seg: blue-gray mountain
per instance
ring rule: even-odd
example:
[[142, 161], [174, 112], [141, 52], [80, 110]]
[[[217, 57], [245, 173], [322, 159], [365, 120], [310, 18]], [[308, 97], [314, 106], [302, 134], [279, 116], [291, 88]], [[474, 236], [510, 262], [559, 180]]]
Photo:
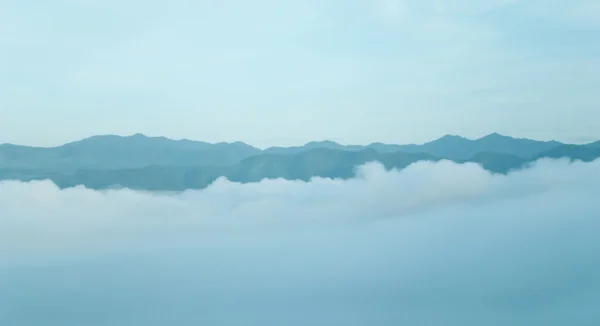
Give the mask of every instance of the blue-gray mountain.
[[0, 145], [0, 180], [19, 180], [23, 181], [49, 179], [62, 188], [80, 185], [95, 189], [118, 187], [156, 191], [179, 191], [187, 189], [202, 189], [221, 176], [237, 182], [255, 182], [265, 178], [278, 178], [308, 180], [312, 177], [349, 178], [353, 176], [355, 167], [370, 161], [378, 161], [388, 169], [400, 169], [419, 161], [435, 161], [446, 159], [460, 163], [473, 162], [494, 173], [505, 173], [525, 167], [531, 162], [543, 157], [590, 161], [600, 157], [600, 142], [581, 145], [564, 144], [556, 141], [547, 142], [514, 138], [494, 133], [476, 140], [451, 135], [423, 144], [402, 145], [375, 143], [368, 145], [343, 145], [330, 141], [312, 142], [296, 147], [273, 147], [262, 150], [241, 142], [215, 144], [186, 140], [174, 140], [162, 137], [148, 137], [140, 134], [124, 137], [111, 135], [94, 137], [52, 148], [31, 147], [7, 144]]

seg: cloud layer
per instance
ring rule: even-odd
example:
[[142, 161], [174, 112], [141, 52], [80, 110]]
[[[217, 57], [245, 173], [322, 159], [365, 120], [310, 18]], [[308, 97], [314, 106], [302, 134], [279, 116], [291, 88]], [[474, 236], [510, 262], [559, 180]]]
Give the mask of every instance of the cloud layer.
[[308, 183], [277, 180], [242, 185], [220, 180], [203, 191], [190, 191], [180, 194], [156, 194], [122, 190], [96, 191], [80, 188], [59, 190], [50, 182], [0, 182], [0, 324], [9, 325], [289, 325], [591, 325], [600, 322], [596, 309], [600, 304], [600, 201], [600, 160], [589, 164], [542, 160], [530, 169], [503, 176], [492, 176], [475, 164], [460, 165], [449, 162], [415, 164], [402, 171], [386, 172], [378, 163], [361, 166], [357, 179], [347, 180], [314, 179]]

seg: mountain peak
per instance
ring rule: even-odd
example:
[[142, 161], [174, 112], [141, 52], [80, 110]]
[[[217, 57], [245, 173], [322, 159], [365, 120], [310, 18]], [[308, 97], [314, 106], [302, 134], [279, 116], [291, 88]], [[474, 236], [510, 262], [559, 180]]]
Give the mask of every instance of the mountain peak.
[[439, 139], [456, 139], [461, 138], [459, 139], [464, 139], [464, 137], [452, 134], [446, 134]]
[[466, 141], [470, 140], [461, 136], [449, 134], [447, 134], [433, 141], [429, 142], [429, 143], [448, 142]]
[[484, 137], [505, 137], [496, 132], [494, 132], [490, 134]]
[[478, 140], [491, 139], [515, 139], [513, 138], [508, 136], [502, 135], [496, 132], [492, 132], [494, 133], [489, 134], [478, 139]]
[[149, 138], [149, 137], [141, 133], [136, 133], [132, 135], [129, 137], [136, 138]]

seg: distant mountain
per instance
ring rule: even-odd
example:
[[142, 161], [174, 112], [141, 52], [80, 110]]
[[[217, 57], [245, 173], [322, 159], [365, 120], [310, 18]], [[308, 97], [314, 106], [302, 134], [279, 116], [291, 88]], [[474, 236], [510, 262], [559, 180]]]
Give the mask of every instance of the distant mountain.
[[401, 145], [374, 143], [366, 146], [354, 145], [342, 145], [331, 141], [311, 142], [303, 146], [289, 147], [273, 147], [262, 151], [241, 142], [213, 144], [186, 140], [174, 140], [161, 137], [151, 137], [138, 134], [131, 136], [97, 136], [51, 148], [39, 148], [6, 144], [0, 146], [0, 180], [20, 180], [24, 181], [50, 179], [62, 189], [79, 185], [95, 189], [118, 187], [154, 191], [181, 191], [187, 189], [202, 189], [221, 176], [236, 182], [256, 182], [266, 178], [282, 178], [292, 180], [308, 180], [313, 177], [342, 178], [353, 178], [357, 166], [373, 161], [380, 162], [387, 169], [402, 169], [418, 161], [436, 161], [447, 159], [460, 163], [475, 162], [490, 172], [503, 174], [526, 167], [530, 162], [544, 157], [557, 158], [564, 157], [588, 162], [600, 157], [600, 142], [581, 145], [567, 145], [556, 142], [543, 142], [526, 139], [520, 139], [494, 134], [475, 140], [449, 135], [421, 145]]
[[592, 143], [586, 144], [587, 147], [596, 148], [600, 148], [600, 141], [597, 141]]
[[452, 135], [447, 135], [433, 141], [420, 145], [408, 145], [402, 146], [400, 150], [408, 152], [421, 152], [428, 153], [435, 156], [448, 158], [455, 160], [465, 160], [470, 159], [479, 153], [485, 152], [511, 155], [526, 159], [534, 157], [540, 153], [562, 145], [562, 143], [554, 141], [545, 142], [526, 139], [519, 139], [501, 135], [497, 133], [494, 133], [475, 140], [471, 140], [463, 137]]
[[[412, 146], [410, 145], [384, 144], [386, 143], [375, 142], [377, 143], [372, 143], [364, 147], [374, 149], [377, 151], [381, 153], [390, 153], [403, 151], [404, 152], [412, 152], [409, 150], [405, 150], [405, 146]], [[419, 151], [414, 151], [417, 152], [421, 152]]]
[[594, 143], [590, 144], [584, 145], [565, 145], [557, 147], [545, 152], [539, 154], [536, 158], [568, 158], [573, 161], [578, 160], [576, 161], [591, 162], [600, 157], [600, 147], [596, 147]]
[[233, 165], [250, 156], [260, 154], [261, 150], [241, 142], [213, 144], [187, 140], [174, 140], [162, 137], [148, 137], [141, 134], [136, 134], [131, 136], [96, 136], [52, 148], [40, 148], [12, 145], [8, 144], [0, 145], [0, 167], [21, 168], [34, 168], [50, 170], [73, 170], [85, 168], [108, 169], [139, 168], [154, 165], [193, 166], [226, 166]]
[[427, 154], [417, 154], [397, 152], [380, 154], [373, 149], [366, 149], [362, 151], [346, 151], [323, 148], [316, 149], [292, 155], [266, 154], [250, 157], [236, 165], [227, 167], [169, 166], [153, 166], [131, 169], [83, 169], [70, 173], [45, 172], [31, 169], [17, 171], [15, 170], [0, 169], [0, 179], [16, 179], [24, 181], [50, 179], [61, 188], [65, 188], [83, 185], [92, 189], [104, 189], [118, 187], [124, 187], [133, 189], [155, 191], [181, 191], [187, 189], [201, 189], [207, 186], [219, 177], [224, 176], [232, 181], [245, 183], [256, 182], [266, 178], [282, 178], [290, 180], [303, 180], [307, 181], [314, 177], [338, 178], [347, 179], [353, 177], [357, 166], [374, 161], [380, 162], [388, 169], [396, 168], [401, 169], [413, 163], [424, 160], [439, 160]]
[[523, 167], [529, 161], [525, 159], [517, 156], [507, 154], [490, 152], [479, 152], [469, 160], [463, 162], [472, 162], [480, 164], [484, 169], [496, 173], [505, 174], [511, 171], [519, 169]]
[[368, 148], [360, 151], [347, 151], [335, 149], [318, 148], [292, 155], [265, 154], [248, 158], [236, 166], [232, 167], [227, 176], [231, 181], [245, 182], [258, 181], [265, 178], [279, 178], [303, 180], [308, 180], [313, 177], [342, 178], [351, 178], [354, 174], [356, 167], [368, 162], [377, 161], [381, 163], [388, 169], [396, 168], [401, 169], [415, 162], [423, 160], [439, 160], [427, 154], [418, 153], [418, 154], [398, 152], [394, 153], [380, 153], [373, 149]]
[[326, 149], [342, 150], [349, 151], [360, 151], [366, 148], [365, 146], [357, 145], [342, 145], [332, 141], [313, 141], [301, 146], [283, 147], [270, 147], [262, 151], [265, 154], [271, 154], [292, 155], [311, 150], [323, 148]]
[[53, 174], [47, 177], [36, 177], [34, 178], [30, 175], [28, 179], [34, 180], [50, 179], [60, 188], [68, 188], [80, 185], [96, 190], [114, 188], [126, 188], [138, 190], [153, 191], [182, 191], [188, 189], [201, 189], [214, 182], [217, 178], [226, 174], [228, 168], [222, 167], [192, 167], [170, 166], [150, 166], [146, 167], [133, 169], [107, 169], [103, 170], [95, 169], [87, 169], [79, 170], [74, 173]]
[[538, 141], [527, 139], [519, 139], [501, 135], [497, 133], [493, 133], [484, 137], [474, 140], [454, 135], [446, 135], [436, 140], [422, 144], [397, 145], [395, 144], [373, 143], [365, 146], [357, 145], [342, 145], [331, 141], [315, 142], [308, 143], [302, 146], [288, 147], [272, 147], [263, 151], [263, 153], [270, 153], [292, 155], [305, 151], [317, 148], [324, 148], [351, 151], [358, 151], [370, 148], [374, 149], [381, 153], [388, 153], [401, 151], [411, 153], [426, 153], [438, 157], [446, 158], [454, 160], [466, 160], [470, 159], [477, 154], [483, 152], [491, 152], [516, 156], [524, 159], [528, 159], [534, 157], [540, 153], [562, 145], [562, 143], [555, 141]]

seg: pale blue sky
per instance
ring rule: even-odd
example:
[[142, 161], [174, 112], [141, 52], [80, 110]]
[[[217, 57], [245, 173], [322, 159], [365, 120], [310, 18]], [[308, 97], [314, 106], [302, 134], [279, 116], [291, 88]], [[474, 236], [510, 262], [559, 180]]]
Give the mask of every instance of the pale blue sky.
[[0, 5], [0, 142], [40, 145], [54, 145], [95, 134], [144, 134], [209, 141], [244, 141], [259, 146], [300, 144], [311, 140], [330, 139], [346, 143], [390, 142], [395, 143], [424, 142], [448, 133], [476, 137], [495, 131], [516, 136], [577, 142], [600, 138], [600, 0], [361, 0], [287, 0], [160, 1], [122, 0], [3, 0]]

